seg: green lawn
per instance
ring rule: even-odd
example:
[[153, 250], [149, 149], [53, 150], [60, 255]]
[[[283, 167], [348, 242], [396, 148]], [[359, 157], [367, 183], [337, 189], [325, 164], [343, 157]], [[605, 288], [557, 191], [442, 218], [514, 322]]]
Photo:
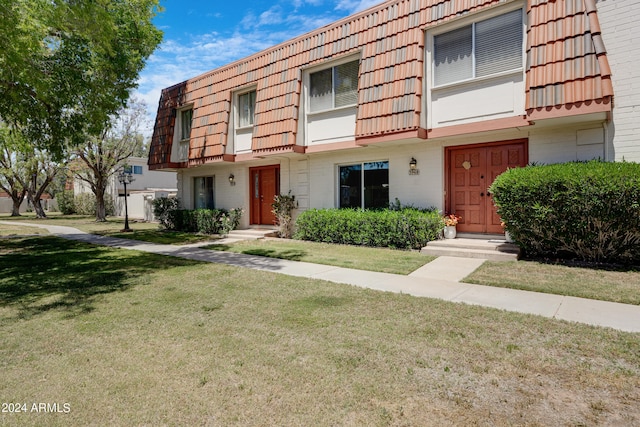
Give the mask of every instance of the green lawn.
[[532, 261], [513, 262], [486, 262], [478, 269], [464, 280], [465, 282], [493, 286], [572, 296], [638, 305], [640, 304], [640, 269], [617, 269], [590, 268], [550, 264]]
[[320, 243], [294, 240], [274, 239], [266, 239], [254, 241], [246, 241], [230, 244], [217, 244], [206, 247], [210, 249], [299, 261], [364, 270], [406, 275], [434, 259], [434, 257], [425, 256], [415, 251], [400, 250]]
[[[612, 270], [556, 265], [531, 261], [512, 262], [487, 262], [463, 281], [470, 283], [511, 288], [640, 305], [640, 269]], [[258, 240], [228, 244], [210, 245], [209, 249], [235, 252], [367, 270], [403, 274], [408, 274], [433, 259], [413, 251], [406, 251], [277, 239]], [[54, 214], [43, 220], [36, 220], [31, 216], [15, 218], [0, 215], [0, 219], [39, 224], [67, 225], [92, 233], [166, 244], [184, 244], [215, 240], [213, 236], [161, 231], [155, 223], [130, 223], [133, 233], [120, 233], [124, 222], [118, 218], [102, 223], [96, 223], [94, 217], [80, 216], [65, 216]], [[41, 229], [0, 224], [0, 236], [5, 235], [44, 233]]]
[[[3, 402], [25, 402], [28, 413], [0, 413], [0, 425], [75, 425], [381, 425], [640, 425], [640, 335], [467, 305], [368, 290], [350, 286], [223, 265], [205, 264], [146, 253], [92, 246], [45, 236], [23, 239], [0, 240], [0, 394]], [[68, 413], [31, 413], [32, 403], [67, 404]]]

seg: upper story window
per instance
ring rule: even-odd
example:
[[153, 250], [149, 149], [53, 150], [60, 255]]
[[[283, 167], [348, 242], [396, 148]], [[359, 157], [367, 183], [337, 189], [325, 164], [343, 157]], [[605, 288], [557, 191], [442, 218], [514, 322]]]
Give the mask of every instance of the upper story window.
[[438, 86], [488, 76], [499, 73], [521, 69], [523, 65], [523, 24], [522, 9], [513, 11], [465, 26], [451, 31], [434, 36], [434, 85]]
[[187, 108], [189, 109], [179, 110], [180, 128], [180, 140], [188, 140], [190, 137], [192, 125], [193, 109], [191, 108]]
[[256, 99], [256, 91], [254, 90], [249, 92], [243, 93], [238, 95], [238, 126], [239, 128], [251, 126], [254, 124], [254, 119]]
[[309, 74], [309, 104], [310, 112], [314, 112], [333, 109], [357, 104], [357, 92], [358, 80], [359, 60], [355, 60], [315, 72]]
[[142, 166], [138, 165], [134, 165], [133, 168], [133, 174], [137, 175], [141, 175], [143, 174], [143, 170]]

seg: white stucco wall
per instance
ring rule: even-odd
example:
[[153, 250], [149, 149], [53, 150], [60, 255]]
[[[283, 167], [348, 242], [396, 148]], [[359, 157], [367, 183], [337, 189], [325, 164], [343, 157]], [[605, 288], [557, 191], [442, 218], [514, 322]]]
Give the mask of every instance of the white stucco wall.
[[546, 164], [573, 161], [583, 161], [595, 159], [604, 159], [605, 153], [605, 128], [603, 122], [592, 122], [579, 125], [569, 126], [557, 126], [546, 128], [533, 129], [528, 133], [529, 143], [529, 162]]
[[[286, 194], [290, 189], [300, 207], [294, 212], [294, 216], [309, 208], [332, 208], [337, 206], [338, 166], [362, 162], [379, 161], [389, 161], [389, 203], [397, 198], [404, 204], [410, 204], [420, 207], [444, 208], [445, 163], [444, 154], [446, 146], [458, 146], [528, 138], [529, 162], [552, 163], [603, 158], [605, 133], [604, 123], [601, 119], [582, 123], [548, 124], [475, 135], [466, 135], [438, 140], [409, 140], [390, 145], [372, 146], [305, 155], [295, 155], [277, 156], [245, 163], [208, 165], [181, 171], [178, 175], [179, 196], [185, 208], [193, 208], [193, 177], [215, 176], [215, 207], [226, 209], [241, 207], [245, 209], [240, 228], [249, 227], [250, 192], [249, 167], [280, 165], [281, 192]], [[409, 175], [409, 163], [412, 157], [417, 160], [418, 175]], [[234, 174], [236, 184], [231, 186], [228, 179], [230, 173]]]
[[[280, 180], [281, 192], [286, 193], [290, 187], [290, 163], [295, 162], [285, 157], [270, 157], [263, 160], [253, 162], [249, 165], [245, 163], [204, 165], [199, 167], [183, 170], [178, 173], [178, 196], [181, 202], [181, 206], [187, 209], [194, 209], [193, 186], [193, 179], [197, 177], [214, 176], [214, 207], [229, 210], [235, 208], [243, 208], [245, 211], [241, 219], [239, 227], [244, 228], [249, 226], [250, 189], [249, 174], [249, 168], [270, 165], [280, 165]], [[230, 184], [229, 178], [230, 173], [234, 175], [235, 186]]]
[[637, 27], [637, 18], [640, 14], [640, 2], [636, 0], [598, 0], [597, 5], [598, 15], [602, 31], [602, 36], [611, 68], [614, 93], [613, 122], [608, 126], [608, 137], [611, 142], [611, 159], [640, 162], [640, 73], [637, 68], [640, 60], [640, 34]]

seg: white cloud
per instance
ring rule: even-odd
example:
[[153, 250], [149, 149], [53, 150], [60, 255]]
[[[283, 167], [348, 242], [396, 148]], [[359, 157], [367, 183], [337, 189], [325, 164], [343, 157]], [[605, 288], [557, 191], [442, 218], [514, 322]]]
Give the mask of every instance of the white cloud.
[[358, 12], [367, 9], [371, 7], [382, 3], [384, 1], [378, 0], [339, 0], [335, 6], [335, 10], [342, 10], [346, 11], [350, 14]]
[[[152, 124], [156, 113], [160, 95], [162, 89], [168, 87], [290, 39], [380, 2], [380, 0], [283, 0], [263, 11], [248, 11], [236, 25], [236, 30], [229, 33], [210, 32], [202, 34], [191, 34], [187, 41], [169, 39], [164, 41], [159, 48], [148, 60], [146, 68], [141, 74], [138, 88], [135, 95], [146, 102]], [[150, 136], [152, 132], [152, 127], [145, 132]]]

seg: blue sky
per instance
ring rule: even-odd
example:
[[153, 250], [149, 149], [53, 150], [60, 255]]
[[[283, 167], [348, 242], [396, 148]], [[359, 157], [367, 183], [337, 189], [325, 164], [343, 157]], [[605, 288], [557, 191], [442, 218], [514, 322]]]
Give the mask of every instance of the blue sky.
[[[150, 58], [140, 76], [139, 85], [136, 95], [147, 103], [151, 121], [155, 118], [160, 92], [164, 88], [211, 70], [327, 24], [341, 18], [383, 2], [383, 0], [287, 0], [257, 1], [191, 0], [160, 0], [164, 11], [153, 21], [164, 33], [163, 43]], [[145, 133], [150, 136], [153, 126], [151, 122]]]

